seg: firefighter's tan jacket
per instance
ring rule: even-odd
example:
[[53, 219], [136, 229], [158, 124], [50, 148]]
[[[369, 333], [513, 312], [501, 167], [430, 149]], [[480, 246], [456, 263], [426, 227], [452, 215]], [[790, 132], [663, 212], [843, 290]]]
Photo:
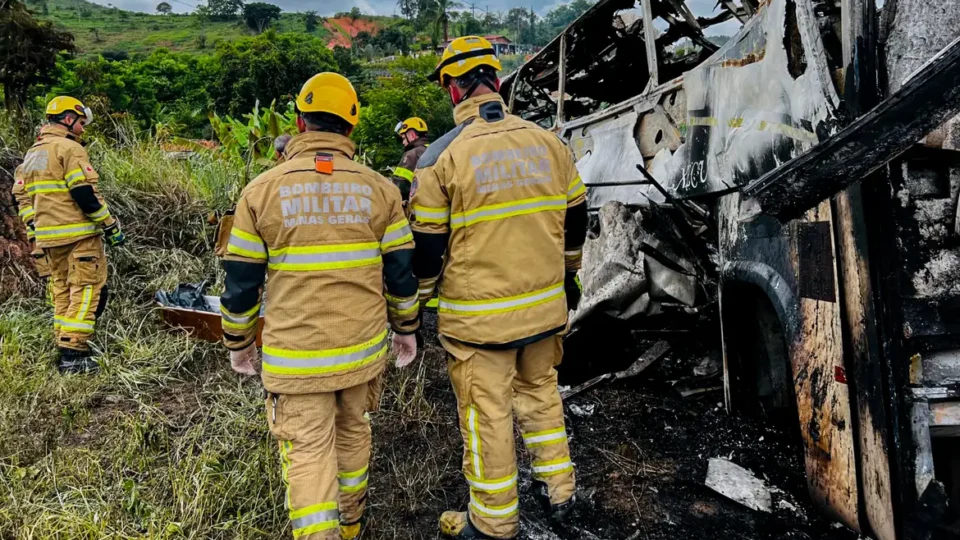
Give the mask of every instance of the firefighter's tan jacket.
[[386, 179], [351, 159], [356, 148], [348, 138], [330, 133], [308, 132], [291, 139], [285, 151], [285, 162], [258, 177], [244, 189], [237, 207], [224, 264], [227, 274], [226, 290], [221, 299], [225, 343], [231, 350], [246, 347], [255, 339], [261, 296], [259, 291], [266, 275], [266, 311], [263, 338], [263, 381], [268, 391], [283, 394], [319, 393], [346, 389], [368, 381], [381, 372], [388, 349], [388, 318], [395, 331], [411, 334], [419, 325], [416, 278], [412, 274], [413, 237], [396, 189]]
[[391, 181], [400, 189], [402, 199], [405, 205], [408, 202], [411, 183], [414, 177], [414, 171], [420, 158], [428, 148], [429, 144], [426, 138], [422, 137], [415, 140], [402, 155], [399, 165], [395, 168], [391, 177]]
[[[115, 221], [97, 189], [98, 174], [91, 165], [87, 152], [79, 143], [69, 137], [65, 127], [49, 123], [42, 128], [38, 139], [28, 151], [21, 166], [16, 169], [13, 192], [19, 208], [19, 215], [27, 226], [29, 237], [35, 235], [36, 243], [39, 248], [50, 248], [74, 243], [81, 239], [101, 234], [102, 227], [111, 225]], [[89, 214], [85, 213], [75, 197], [84, 185], [92, 188], [90, 204], [93, 209]]]
[[[504, 113], [503, 101], [494, 93], [463, 101], [454, 111], [458, 127], [431, 145], [418, 164], [411, 195], [413, 227], [417, 243], [415, 270], [420, 281], [420, 301], [429, 299], [439, 278], [439, 333], [467, 343], [486, 345], [507, 344], [564, 330], [568, 313], [564, 290], [565, 272], [579, 269], [581, 242], [565, 259], [565, 218], [569, 207], [585, 204], [585, 191], [570, 151], [557, 136], [515, 116]], [[446, 263], [441, 263], [437, 252], [446, 252]]]

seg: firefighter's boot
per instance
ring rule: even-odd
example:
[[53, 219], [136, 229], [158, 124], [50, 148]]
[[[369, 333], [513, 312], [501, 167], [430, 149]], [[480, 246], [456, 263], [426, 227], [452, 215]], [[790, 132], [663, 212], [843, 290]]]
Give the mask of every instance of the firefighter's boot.
[[65, 348], [59, 348], [58, 370], [63, 374], [71, 374], [96, 373], [99, 369], [97, 362], [91, 355], [90, 351], [83, 351]]
[[470, 521], [467, 512], [447, 511], [441, 515], [439, 522], [440, 531], [444, 535], [459, 540], [497, 540], [492, 537], [484, 534], [474, 527]]
[[572, 495], [568, 500], [558, 504], [551, 503], [549, 496], [549, 488], [545, 482], [538, 480], [534, 480], [532, 484], [532, 489], [534, 497], [538, 502], [551, 520], [558, 524], [563, 524], [575, 506], [576, 500], [576, 494]]
[[362, 521], [358, 521], [350, 524], [340, 524], [340, 536], [341, 540], [353, 540], [358, 539], [363, 529], [362, 525], [363, 525]]

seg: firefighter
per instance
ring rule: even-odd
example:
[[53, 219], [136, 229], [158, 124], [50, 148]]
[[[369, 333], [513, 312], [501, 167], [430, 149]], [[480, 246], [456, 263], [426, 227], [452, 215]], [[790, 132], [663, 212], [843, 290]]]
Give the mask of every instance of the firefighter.
[[24, 162], [16, 171], [13, 191], [19, 207], [19, 213], [35, 243], [34, 255], [40, 272], [49, 274], [54, 305], [54, 334], [59, 353], [58, 368], [63, 373], [94, 372], [99, 367], [90, 352], [89, 341], [93, 335], [97, 318], [102, 314], [107, 302], [107, 264], [103, 239], [112, 246], [122, 245], [125, 239], [118, 222], [111, 214], [97, 188], [98, 174], [91, 165], [87, 152], [77, 140], [93, 119], [93, 113], [77, 99], [60, 95], [49, 102], [45, 110], [47, 122], [41, 129], [38, 139], [25, 155]]
[[557, 136], [506, 112], [498, 92], [500, 64], [490, 43], [479, 36], [457, 37], [444, 52], [433, 76], [451, 96], [457, 127], [432, 144], [420, 159], [410, 194], [415, 242], [414, 273], [418, 276], [421, 302], [431, 297], [439, 281], [439, 338], [448, 355], [448, 370], [457, 399], [461, 433], [464, 441], [463, 468], [470, 494], [467, 512], [446, 511], [440, 518], [441, 533], [456, 538], [514, 538], [518, 532], [517, 464], [514, 445], [513, 416], [517, 416], [523, 440], [533, 460], [534, 494], [555, 520], [562, 521], [575, 504], [575, 477], [568, 447], [555, 367], [560, 361], [569, 308], [574, 309], [580, 297], [576, 278], [586, 234], [585, 191], [571, 153]]
[[[279, 445], [288, 511], [295, 539], [321, 540], [358, 537], [366, 499], [371, 442], [369, 386], [383, 369], [388, 350], [388, 321], [394, 331], [393, 344], [400, 364], [410, 362], [416, 351], [415, 332], [419, 326], [418, 285], [412, 271], [413, 237], [397, 190], [383, 177], [353, 160], [355, 145], [348, 137], [358, 121], [359, 105], [356, 92], [347, 79], [335, 73], [319, 73], [306, 82], [296, 98], [298, 134], [284, 147], [285, 161], [252, 181], [240, 195], [223, 265], [227, 276], [221, 302], [223, 337], [235, 371], [252, 374], [262, 369], [268, 425]], [[262, 298], [267, 297], [261, 364], [255, 343]]]
[[412, 117], [396, 125], [395, 131], [400, 138], [405, 149], [399, 165], [395, 168], [391, 180], [400, 190], [405, 208], [409, 199], [410, 185], [414, 176], [414, 170], [418, 161], [429, 145], [427, 134], [428, 128], [425, 122], [419, 117]]

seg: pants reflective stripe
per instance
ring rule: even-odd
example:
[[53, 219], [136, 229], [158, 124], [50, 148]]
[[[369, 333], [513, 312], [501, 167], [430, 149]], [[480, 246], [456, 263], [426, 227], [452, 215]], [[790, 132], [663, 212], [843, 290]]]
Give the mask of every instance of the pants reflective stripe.
[[567, 198], [568, 201], [573, 200], [586, 191], [586, 189], [582, 181], [580, 176], [577, 176], [570, 184], [568, 187]]
[[228, 242], [228, 252], [249, 258], [267, 260], [267, 251], [262, 239], [258, 236], [239, 229], [236, 227], [231, 228], [231, 235]]
[[414, 172], [408, 169], [399, 166], [394, 169], [394, 175], [404, 179], [408, 181], [412, 181], [414, 177]]
[[508, 490], [516, 485], [518, 477], [516, 472], [510, 476], [499, 479], [491, 480], [483, 480], [475, 478], [469, 475], [464, 475], [470, 487], [476, 490], [491, 494], [499, 493]]
[[96, 330], [93, 322], [66, 318], [64, 317], [55, 317], [55, 328], [59, 328], [65, 330], [71, 330], [82, 333], [92, 333]]
[[464, 212], [451, 215], [450, 220], [451, 228], [460, 228], [487, 221], [491, 221], [546, 211], [565, 211], [567, 199], [565, 195], [533, 198], [485, 206]]
[[450, 213], [449, 208], [438, 208], [415, 205], [413, 207], [413, 212], [417, 222], [445, 224], [450, 221]]
[[313, 505], [299, 510], [291, 511], [290, 516], [293, 532], [295, 538], [316, 532], [335, 528], [339, 526], [339, 514], [338, 507], [336, 502], [326, 502]]
[[269, 251], [269, 261], [268, 268], [275, 270], [294, 271], [309, 271], [353, 268], [381, 263], [380, 245], [377, 241], [368, 243], [307, 246], [293, 246]]
[[543, 477], [550, 476], [573, 470], [573, 465], [569, 457], [568, 457], [558, 459], [549, 461], [537, 462], [535, 461], [532, 468], [534, 477]]
[[97, 232], [98, 226], [93, 223], [84, 223], [80, 224], [73, 224], [57, 226], [40, 227], [36, 228], [36, 236], [40, 239], [49, 239], [64, 238], [76, 236], [81, 236]]
[[535, 447], [544, 446], [561, 442], [567, 439], [567, 435], [564, 427], [532, 433], [523, 434], [523, 440], [525, 445], [530, 448]]
[[263, 369], [271, 373], [293, 375], [300, 375], [321, 374], [358, 368], [377, 360], [386, 352], [388, 343], [386, 329], [374, 338], [366, 342], [356, 345], [337, 349], [319, 350], [297, 350], [281, 349], [267, 346], [263, 346]]
[[483, 467], [481, 454], [482, 446], [479, 434], [479, 425], [477, 408], [473, 405], [468, 405], [467, 424], [468, 430], [470, 437], [470, 447], [472, 455], [472, 461], [474, 469], [474, 476], [478, 478], [483, 478]]
[[367, 487], [368, 481], [368, 470], [369, 466], [365, 466], [358, 471], [343, 473], [338, 473], [338, 480], [341, 491], [349, 493], [359, 491]]
[[413, 241], [412, 231], [407, 220], [403, 219], [387, 228], [380, 244], [380, 249], [384, 250]]
[[465, 301], [453, 300], [448, 298], [440, 297], [439, 306], [441, 313], [451, 313], [461, 315], [482, 315], [506, 312], [532, 307], [560, 298], [564, 296], [564, 290], [563, 281], [549, 287], [528, 293], [511, 297], [487, 300]]
[[470, 503], [474, 510], [483, 515], [489, 517], [508, 517], [517, 513], [519, 500], [515, 499], [511, 502], [505, 505], [497, 506], [484, 506], [471, 492]]

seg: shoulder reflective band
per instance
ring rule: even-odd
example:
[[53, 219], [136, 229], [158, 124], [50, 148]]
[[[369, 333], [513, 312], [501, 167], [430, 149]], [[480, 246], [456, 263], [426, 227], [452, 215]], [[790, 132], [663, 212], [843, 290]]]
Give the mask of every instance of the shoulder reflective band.
[[245, 257], [256, 259], [267, 260], [267, 251], [262, 239], [258, 236], [239, 229], [233, 226], [227, 248], [228, 252]]
[[294, 538], [310, 535], [322, 531], [339, 528], [339, 516], [338, 505], [336, 501], [316, 504], [297, 510], [291, 510], [289, 514], [293, 531]]
[[512, 516], [518, 513], [518, 499], [515, 499], [509, 503], [504, 505], [490, 506], [484, 505], [471, 491], [470, 498], [470, 504], [476, 512], [484, 516], [489, 517], [502, 518]]
[[434, 223], [445, 224], [449, 222], [450, 216], [449, 208], [429, 207], [414, 205], [413, 208], [413, 212], [417, 222], [428, 223]]
[[571, 201], [575, 199], [582, 194], [586, 192], [586, 189], [582, 181], [580, 176], [578, 176], [569, 184], [567, 194], [567, 199]]
[[340, 491], [350, 493], [360, 491], [366, 488], [368, 483], [368, 466], [364, 466], [363, 468], [357, 471], [342, 473], [338, 473], [338, 482], [340, 487]]
[[261, 304], [257, 303], [253, 308], [241, 314], [236, 315], [231, 313], [221, 304], [221, 323], [224, 328], [228, 328], [236, 330], [245, 330], [251, 328], [256, 325], [259, 319], [259, 315], [261, 308]]
[[50, 193], [64, 193], [69, 192], [66, 182], [59, 180], [47, 180], [43, 181], [38, 181], [27, 184], [26, 189], [29, 194]]
[[562, 211], [566, 209], [567, 197], [563, 195], [556, 196], [540, 197], [484, 206], [460, 213], [452, 214], [450, 220], [451, 228], [456, 229], [472, 225], [481, 222], [499, 220], [517, 216], [531, 214], [546, 211]]
[[269, 259], [268, 268], [273, 270], [292, 271], [310, 271], [344, 269], [379, 264], [381, 260], [379, 241], [365, 243], [306, 246], [292, 246], [269, 251]]
[[40, 227], [36, 228], [36, 236], [38, 239], [47, 240], [84, 236], [97, 233], [99, 228], [95, 223], [72, 224], [57, 226]]
[[563, 426], [558, 428], [530, 433], [525, 433], [521, 436], [526, 447], [531, 448], [545, 446], [566, 441], [567, 435]]
[[82, 181], [86, 179], [84, 174], [81, 168], [77, 168], [70, 171], [65, 175], [65, 179], [67, 187], [71, 187], [78, 182]]
[[536, 479], [559, 474], [573, 470], [573, 465], [569, 457], [565, 457], [547, 461], [533, 461], [533, 475]]
[[479, 479], [470, 475], [465, 475], [468, 484], [475, 490], [491, 494], [501, 493], [507, 491], [515, 486], [517, 482], [517, 474], [515, 471], [512, 475], [498, 479], [484, 480]]
[[297, 350], [281, 349], [267, 346], [263, 346], [263, 370], [269, 373], [287, 375], [311, 375], [324, 374], [360, 368], [377, 360], [385, 354], [388, 345], [386, 329], [371, 340], [353, 346], [335, 349], [319, 350]]
[[532, 307], [565, 297], [564, 284], [561, 282], [549, 287], [520, 295], [496, 299], [463, 301], [440, 297], [439, 302], [439, 313], [446, 313], [469, 316], [485, 315], [508, 312]]
[[405, 218], [387, 227], [379, 248], [384, 251], [390, 248], [413, 241], [413, 236], [409, 223]]
[[402, 178], [408, 181], [412, 181], [414, 177], [414, 172], [410, 170], [399, 166], [394, 169], [394, 175], [398, 177]]

